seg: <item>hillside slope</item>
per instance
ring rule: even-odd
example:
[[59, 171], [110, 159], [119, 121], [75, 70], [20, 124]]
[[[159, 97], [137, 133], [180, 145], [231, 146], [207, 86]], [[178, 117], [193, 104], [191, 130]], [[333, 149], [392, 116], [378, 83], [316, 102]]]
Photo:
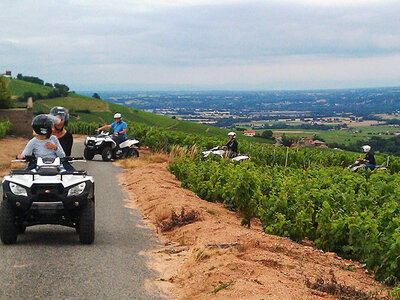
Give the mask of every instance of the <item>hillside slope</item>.
[[9, 82], [9, 86], [8, 86], [14, 99], [18, 97], [23, 95], [26, 92], [32, 92], [35, 94], [39, 93], [43, 95], [47, 95], [49, 92], [53, 90], [53, 88], [42, 85], [36, 84], [16, 79], [11, 79]]

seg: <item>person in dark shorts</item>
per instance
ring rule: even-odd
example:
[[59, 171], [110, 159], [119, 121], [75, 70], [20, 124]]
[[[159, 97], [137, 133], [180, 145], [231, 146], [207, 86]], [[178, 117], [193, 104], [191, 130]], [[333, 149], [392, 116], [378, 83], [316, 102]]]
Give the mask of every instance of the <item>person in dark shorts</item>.
[[365, 167], [363, 168], [373, 170], [376, 168], [376, 163], [374, 155], [371, 151], [371, 147], [369, 145], [365, 145], [361, 148], [363, 148], [363, 152], [366, 153], [365, 158], [360, 161], [362, 161], [366, 163]]
[[238, 143], [236, 139], [236, 133], [234, 132], [229, 132], [228, 135], [230, 139], [230, 141], [224, 146], [222, 146], [223, 149], [227, 149], [227, 152], [226, 156], [230, 158], [233, 158], [237, 156], [238, 152]]

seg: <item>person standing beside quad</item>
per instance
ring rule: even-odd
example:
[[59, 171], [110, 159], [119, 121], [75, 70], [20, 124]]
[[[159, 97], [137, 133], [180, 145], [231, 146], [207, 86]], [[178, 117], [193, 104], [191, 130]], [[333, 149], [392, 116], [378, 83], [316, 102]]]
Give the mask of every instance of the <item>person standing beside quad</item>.
[[229, 132], [228, 135], [230, 139], [230, 140], [226, 145], [221, 147], [223, 149], [227, 149], [227, 157], [232, 158], [236, 157], [238, 153], [238, 143], [236, 139], [236, 133], [234, 132]]
[[105, 125], [103, 126], [98, 128], [99, 131], [110, 128], [113, 128], [114, 133], [113, 134], [112, 138], [117, 145], [115, 149], [115, 153], [119, 148], [119, 144], [123, 142], [127, 139], [127, 133], [126, 135], [127, 129], [127, 123], [122, 120], [122, 116], [119, 112], [114, 115], [115, 122], [111, 123], [113, 124]]

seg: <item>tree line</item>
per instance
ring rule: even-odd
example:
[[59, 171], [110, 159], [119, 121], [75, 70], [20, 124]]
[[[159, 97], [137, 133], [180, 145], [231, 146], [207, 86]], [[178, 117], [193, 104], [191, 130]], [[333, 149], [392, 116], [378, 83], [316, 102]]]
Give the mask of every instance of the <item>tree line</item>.
[[44, 95], [39, 92], [33, 93], [35, 92], [29, 91], [25, 92], [23, 95], [18, 98], [18, 101], [26, 101], [31, 97], [34, 101], [40, 99], [48, 99], [60, 97], [66, 97], [68, 96], [69, 88], [67, 85], [58, 83], [53, 83], [55, 84], [45, 82], [41, 79], [39, 77], [31, 76], [25, 76], [20, 73], [17, 75], [17, 79], [20, 80], [32, 83], [46, 86], [52, 88], [52, 90], [46, 95]]

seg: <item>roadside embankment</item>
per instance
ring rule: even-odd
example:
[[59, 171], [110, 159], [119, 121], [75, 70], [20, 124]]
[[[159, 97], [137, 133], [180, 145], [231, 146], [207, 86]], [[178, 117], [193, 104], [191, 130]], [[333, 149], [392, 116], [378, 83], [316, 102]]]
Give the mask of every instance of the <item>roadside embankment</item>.
[[10, 137], [7, 137], [0, 139], [0, 179], [2, 179], [4, 175], [6, 175], [13, 165], [11, 162], [16, 156], [21, 153], [28, 141], [29, 140], [24, 138]]
[[227, 210], [223, 204], [204, 201], [190, 191], [182, 188], [180, 182], [166, 169], [171, 157], [164, 154], [154, 154], [148, 151], [141, 151], [141, 158], [125, 160], [117, 162], [127, 169], [120, 177], [120, 182], [131, 195], [126, 207], [138, 209], [159, 234], [165, 247], [150, 254], [153, 262], [152, 267], [161, 273], [158, 283], [169, 291], [177, 299], [333, 299], [346, 297], [350, 299], [389, 299], [388, 288], [375, 280], [360, 263], [340, 258], [334, 253], [324, 252], [314, 248], [311, 242], [306, 241], [302, 244], [296, 243], [287, 238], [265, 234], [257, 221], [253, 222], [251, 229], [241, 226], [241, 217], [235, 212]]

